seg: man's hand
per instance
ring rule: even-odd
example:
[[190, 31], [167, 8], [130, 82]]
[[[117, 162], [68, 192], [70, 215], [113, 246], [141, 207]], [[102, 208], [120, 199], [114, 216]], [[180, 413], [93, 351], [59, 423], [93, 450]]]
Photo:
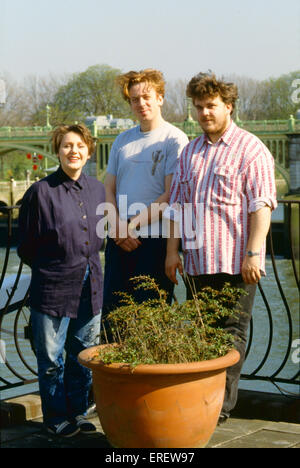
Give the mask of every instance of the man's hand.
[[176, 276], [177, 268], [178, 270], [180, 275], [183, 275], [183, 268], [182, 264], [181, 259], [178, 253], [176, 252], [177, 253], [167, 254], [167, 255], [165, 263], [165, 272], [167, 276], [173, 283], [178, 284], [178, 282]]
[[[259, 252], [260, 251], [265, 240], [270, 226], [271, 216], [271, 210], [269, 206], [265, 206], [250, 214], [250, 232], [248, 242], [246, 247], [246, 251]], [[250, 284], [254, 284], [258, 283], [261, 277], [260, 266], [260, 256], [258, 255], [252, 256], [246, 255], [243, 261], [242, 268], [242, 276], [245, 283]]]
[[115, 240], [115, 243], [125, 251], [128, 252], [130, 252], [138, 248], [141, 244], [140, 240], [138, 239], [134, 239], [129, 236], [128, 238], [124, 239]]
[[260, 257], [258, 256], [248, 257], [250, 256], [246, 255], [243, 261], [242, 268], [242, 273], [243, 281], [247, 284], [254, 284], [258, 283], [261, 277], [260, 268]]
[[119, 224], [118, 225], [117, 230], [113, 237], [115, 243], [125, 251], [130, 252], [138, 248], [141, 244], [141, 242], [136, 236], [132, 235], [132, 234], [128, 228], [128, 224], [126, 220], [119, 220]]

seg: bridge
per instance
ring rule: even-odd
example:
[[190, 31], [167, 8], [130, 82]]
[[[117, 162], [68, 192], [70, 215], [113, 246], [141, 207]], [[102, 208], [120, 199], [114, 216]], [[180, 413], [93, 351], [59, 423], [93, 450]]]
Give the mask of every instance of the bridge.
[[9, 182], [0, 182], [0, 214], [1, 212], [1, 206], [9, 206], [20, 205], [24, 194], [29, 187], [33, 182], [29, 180], [23, 181], [15, 181], [12, 177]]
[[[288, 193], [295, 194], [300, 194], [300, 121], [291, 116], [288, 120], [241, 121], [237, 116], [236, 121], [237, 125], [257, 135], [266, 145], [274, 156], [276, 168], [286, 183]], [[47, 172], [49, 162], [52, 166], [57, 164], [57, 157], [51, 150], [50, 135], [52, 128], [48, 118], [46, 126], [24, 127], [0, 127], [0, 157], [17, 150], [27, 153], [37, 153], [42, 155], [44, 159], [44, 168]], [[101, 180], [105, 172], [112, 143], [122, 129], [99, 129], [95, 122], [89, 127], [96, 142], [96, 150], [87, 167], [89, 174], [94, 176]], [[0, 183], [0, 205], [11, 206], [20, 202], [24, 193], [30, 184], [30, 181], [12, 181]], [[188, 107], [188, 115], [184, 122], [174, 124], [185, 132], [191, 140], [202, 133], [200, 126], [191, 116], [191, 109]]]

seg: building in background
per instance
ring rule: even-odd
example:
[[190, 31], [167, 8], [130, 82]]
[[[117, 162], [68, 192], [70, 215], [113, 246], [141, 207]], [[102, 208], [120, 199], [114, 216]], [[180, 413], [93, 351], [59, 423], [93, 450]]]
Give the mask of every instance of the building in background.
[[135, 124], [133, 120], [129, 119], [115, 118], [110, 114], [111, 115], [91, 116], [87, 117], [85, 123], [87, 126], [91, 126], [96, 124], [96, 125], [99, 130], [110, 129], [127, 129], [133, 127]]

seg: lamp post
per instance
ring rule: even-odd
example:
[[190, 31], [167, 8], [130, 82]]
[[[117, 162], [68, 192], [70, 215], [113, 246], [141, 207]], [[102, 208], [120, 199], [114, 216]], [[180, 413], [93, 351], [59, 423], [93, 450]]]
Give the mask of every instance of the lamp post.
[[51, 128], [50, 119], [51, 109], [49, 105], [47, 103], [46, 108], [46, 126], [47, 128]]

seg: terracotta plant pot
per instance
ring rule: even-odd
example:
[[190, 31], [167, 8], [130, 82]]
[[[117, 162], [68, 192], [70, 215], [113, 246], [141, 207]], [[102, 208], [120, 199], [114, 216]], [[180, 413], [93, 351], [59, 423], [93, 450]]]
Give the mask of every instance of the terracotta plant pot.
[[231, 350], [226, 356], [208, 361], [179, 364], [171, 364], [139, 365], [133, 369], [127, 364], [116, 363], [109, 365], [105, 365], [97, 360], [99, 345], [83, 351], [78, 355], [79, 362], [92, 370], [94, 395], [98, 414], [104, 432], [112, 446], [120, 448], [193, 448], [206, 446], [216, 427], [223, 402], [225, 389], [226, 369], [239, 361], [239, 353], [235, 350]]

